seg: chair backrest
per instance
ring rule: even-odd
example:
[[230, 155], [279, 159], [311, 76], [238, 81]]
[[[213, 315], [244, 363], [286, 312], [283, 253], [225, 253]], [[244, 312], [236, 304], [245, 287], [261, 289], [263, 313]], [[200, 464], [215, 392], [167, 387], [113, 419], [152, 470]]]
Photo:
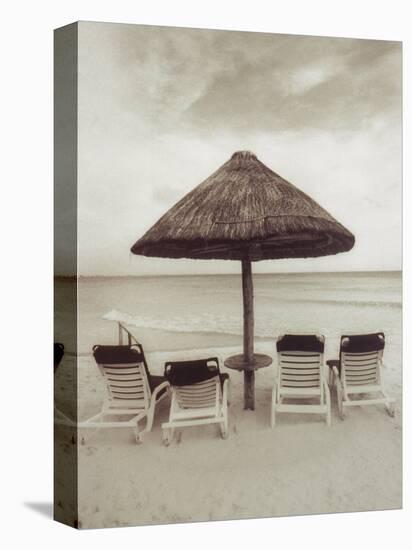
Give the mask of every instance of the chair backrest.
[[350, 386], [374, 385], [380, 383], [380, 365], [385, 344], [385, 337], [383, 332], [370, 334], [360, 335], [345, 335], [341, 336], [340, 353], [341, 377], [345, 385]]
[[324, 348], [324, 340], [323, 336], [313, 335], [296, 335], [288, 334], [279, 337], [276, 344], [278, 356], [279, 374], [279, 382], [282, 388], [320, 388], [323, 381], [323, 369], [322, 371]]
[[220, 394], [220, 387], [219, 366], [218, 359], [216, 357], [200, 360], [169, 362], [165, 364], [165, 376], [171, 385], [179, 407], [185, 409], [197, 409], [213, 407], [218, 405]]
[[119, 405], [138, 407], [147, 408], [150, 403], [151, 392], [143, 353], [139, 345], [123, 346], [111, 346], [99, 345], [93, 347], [93, 354], [101, 372], [107, 382], [107, 386], [110, 398]]

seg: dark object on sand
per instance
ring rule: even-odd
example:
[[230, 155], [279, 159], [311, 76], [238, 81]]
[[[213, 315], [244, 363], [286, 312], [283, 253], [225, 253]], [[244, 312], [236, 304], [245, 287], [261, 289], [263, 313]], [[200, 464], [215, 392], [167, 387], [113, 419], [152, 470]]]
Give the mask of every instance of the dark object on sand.
[[64, 355], [64, 345], [61, 343], [54, 343], [54, 371], [55, 373]]

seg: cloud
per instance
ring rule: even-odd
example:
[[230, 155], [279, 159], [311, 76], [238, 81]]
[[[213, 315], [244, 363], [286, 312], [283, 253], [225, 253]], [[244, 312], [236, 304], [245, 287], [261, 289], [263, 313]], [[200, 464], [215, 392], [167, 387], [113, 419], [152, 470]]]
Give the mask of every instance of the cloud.
[[286, 94], [301, 96], [317, 86], [330, 79], [332, 75], [336, 72], [336, 68], [332, 65], [327, 66], [318, 63], [316, 64], [300, 67], [291, 73], [288, 80], [283, 84]]
[[252, 149], [264, 163], [309, 194], [356, 234], [357, 246], [350, 254], [308, 262], [277, 263], [276, 269], [352, 269], [390, 267], [397, 270], [400, 266], [401, 120], [401, 49], [398, 43], [377, 41], [198, 30], [126, 25], [80, 23], [79, 39], [79, 206], [80, 266], [82, 274], [119, 274], [208, 270], [237, 271], [230, 263], [142, 260], [129, 262], [129, 248], [168, 208], [225, 162], [236, 149]]
[[[115, 108], [122, 121], [126, 118], [153, 131], [174, 132], [204, 132], [211, 134], [222, 129], [247, 132], [262, 129], [276, 131], [314, 126], [331, 129], [337, 126], [358, 127], [377, 112], [400, 113], [400, 43], [378, 41], [230, 32], [123, 25], [83, 24], [81, 30], [82, 56], [88, 71], [81, 74], [99, 91], [98, 101], [105, 101], [108, 113]], [[93, 110], [95, 94], [88, 107]]]

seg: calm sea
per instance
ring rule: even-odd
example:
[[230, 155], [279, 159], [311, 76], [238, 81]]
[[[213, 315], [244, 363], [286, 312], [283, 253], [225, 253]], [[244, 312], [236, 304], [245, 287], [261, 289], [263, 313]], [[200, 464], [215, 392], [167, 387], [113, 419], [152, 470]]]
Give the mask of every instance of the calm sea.
[[[241, 277], [237, 275], [210, 275], [202, 276], [126, 277], [101, 278], [89, 277], [79, 279], [79, 321], [80, 353], [89, 353], [94, 343], [109, 343], [115, 336], [115, 324], [109, 320], [126, 322], [143, 341], [147, 342], [152, 351], [181, 347], [187, 349], [214, 346], [222, 347], [240, 343], [242, 331], [242, 300]], [[401, 340], [402, 279], [400, 272], [370, 272], [358, 273], [254, 274], [255, 308], [255, 336], [257, 341], [271, 339], [284, 332], [319, 332], [335, 340], [344, 332], [365, 332], [382, 330], [386, 333], [388, 345], [399, 347]], [[59, 285], [67, 284], [60, 280]]]

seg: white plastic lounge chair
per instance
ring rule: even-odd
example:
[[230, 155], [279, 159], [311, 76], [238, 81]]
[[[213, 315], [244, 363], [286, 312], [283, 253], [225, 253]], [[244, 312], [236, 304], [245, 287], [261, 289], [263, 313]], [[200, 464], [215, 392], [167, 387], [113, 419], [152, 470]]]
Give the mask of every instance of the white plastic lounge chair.
[[[79, 428], [120, 428], [129, 427], [133, 428], [137, 443], [141, 443], [146, 432], [151, 431], [154, 416], [155, 406], [170, 393], [170, 386], [163, 376], [152, 376], [148, 369], [142, 346], [138, 344], [123, 346], [94, 346], [93, 351], [97, 365], [107, 384], [108, 395], [99, 413], [78, 425]], [[139, 430], [139, 422], [146, 417], [146, 425], [143, 430]], [[124, 420], [125, 416], [130, 418]]]
[[[277, 378], [272, 391], [271, 422], [271, 428], [275, 427], [276, 413], [292, 413], [325, 414], [328, 427], [331, 421], [330, 404], [330, 394], [324, 371], [323, 357], [324, 353], [324, 336], [308, 335], [282, 335], [277, 340], [278, 365]], [[307, 400], [316, 400], [317, 402], [308, 404]], [[291, 399], [299, 403], [284, 402]]]
[[169, 445], [173, 438], [174, 430], [189, 426], [212, 424], [219, 424], [222, 438], [226, 438], [228, 434], [228, 407], [229, 375], [220, 373], [218, 358], [208, 358], [210, 359], [176, 362], [169, 362], [165, 364], [165, 376], [172, 388], [172, 395], [169, 421], [162, 424], [164, 445]]
[[[385, 337], [383, 332], [371, 334], [359, 335], [345, 335], [341, 337], [339, 360], [332, 360], [327, 362], [333, 372], [332, 385], [336, 384], [339, 412], [340, 417], [344, 419], [345, 408], [351, 406], [384, 404], [390, 416], [394, 416], [394, 400], [387, 395], [383, 388], [381, 372], [383, 352], [385, 344]], [[374, 398], [365, 398], [364, 394], [371, 393], [379, 394]]]

